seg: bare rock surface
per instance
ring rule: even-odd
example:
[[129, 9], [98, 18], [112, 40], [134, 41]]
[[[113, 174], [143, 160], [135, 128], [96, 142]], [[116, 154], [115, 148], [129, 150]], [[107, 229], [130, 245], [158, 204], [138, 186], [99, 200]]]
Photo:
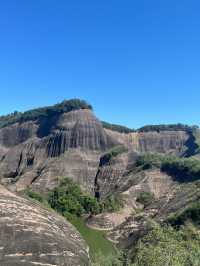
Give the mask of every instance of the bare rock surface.
[[[127, 171], [130, 165], [134, 163], [135, 158], [135, 154], [143, 152], [156, 152], [182, 154], [186, 148], [186, 144], [189, 137], [187, 133], [183, 131], [169, 131], [141, 133], [137, 132], [126, 134], [120, 133], [103, 128], [101, 123], [95, 116], [91, 110], [83, 109], [53, 115], [24, 122], [19, 122], [0, 129], [0, 177], [1, 183], [13, 190], [19, 191], [31, 186], [35, 189], [45, 193], [57, 185], [57, 178], [63, 176], [71, 177], [90, 193], [94, 193], [96, 178], [101, 185], [102, 191], [101, 193], [105, 195], [111, 191], [116, 190], [121, 186], [124, 191], [124, 186], [128, 186], [128, 181], [123, 178]], [[129, 153], [116, 158], [112, 163], [112, 168], [108, 165], [99, 169], [99, 164], [101, 156], [115, 146], [121, 144], [128, 148]], [[105, 176], [109, 176], [110, 180]]]
[[106, 131], [109, 136], [115, 138], [119, 143], [123, 144], [131, 149], [132, 149], [139, 152], [147, 152], [170, 153], [178, 155], [179, 155], [183, 154], [186, 148], [187, 140], [188, 142], [189, 137], [188, 133], [185, 131], [165, 131], [155, 132], [157, 131], [149, 132], [136, 132], [127, 134], [115, 132], [112, 131], [107, 129]]
[[47, 118], [40, 120], [14, 124], [1, 129], [0, 132], [0, 173], [1, 183], [9, 187], [14, 190], [22, 190], [29, 186], [33, 186], [39, 190], [47, 191], [55, 186], [57, 177], [64, 176], [70, 177], [81, 184], [83, 188], [91, 192], [94, 188], [94, 181], [98, 167], [100, 157], [103, 152], [112, 147], [118, 144], [117, 140], [109, 136], [103, 128], [100, 122], [90, 110], [76, 110], [54, 117], [49, 120]]
[[36, 265], [41, 266], [67, 266], [90, 265], [88, 255], [88, 248], [86, 244], [72, 225], [69, 224], [66, 220], [55, 213], [42, 208], [37, 204], [20, 197], [10, 192], [2, 186], [0, 186], [0, 265], [5, 266], [32, 266]]

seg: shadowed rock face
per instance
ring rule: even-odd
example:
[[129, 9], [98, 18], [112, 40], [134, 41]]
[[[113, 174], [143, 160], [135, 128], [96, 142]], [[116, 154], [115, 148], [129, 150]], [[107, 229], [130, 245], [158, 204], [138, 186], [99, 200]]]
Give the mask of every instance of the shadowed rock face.
[[64, 266], [89, 265], [88, 252], [88, 248], [87, 246], [73, 226], [68, 223], [65, 219], [40, 207], [38, 204], [34, 203], [8, 192], [4, 187], [0, 186], [0, 261], [0, 265], [5, 266], [31, 266], [35, 265], [44, 266]]

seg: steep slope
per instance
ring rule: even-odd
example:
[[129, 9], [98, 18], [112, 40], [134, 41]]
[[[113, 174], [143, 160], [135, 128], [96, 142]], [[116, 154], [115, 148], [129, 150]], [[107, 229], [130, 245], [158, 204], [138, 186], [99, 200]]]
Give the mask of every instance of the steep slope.
[[[107, 134], [116, 139], [121, 143], [138, 152], [149, 152], [168, 153], [172, 153], [180, 156], [184, 154], [184, 153], [188, 148], [187, 146], [190, 136], [189, 132], [182, 130], [169, 131], [167, 130], [158, 132], [154, 131], [150, 132], [136, 132], [127, 134], [114, 131], [113, 131], [106, 129]], [[194, 140], [189, 144], [192, 145]]]
[[12, 193], [7, 191], [4, 187], [0, 186], [0, 233], [0, 265], [7, 266], [30, 266], [34, 265], [49, 266], [56, 266], [89, 265], [88, 250], [87, 246], [73, 226], [72, 226], [63, 218], [54, 213], [42, 208], [37, 204], [15, 195]]
[[[132, 247], [139, 237], [141, 237], [146, 231], [149, 218], [156, 220], [160, 224], [173, 214], [182, 210], [187, 206], [193, 203], [199, 202], [200, 196], [199, 190], [200, 168], [200, 162], [196, 159], [182, 159], [174, 156], [154, 155], [152, 154], [148, 155], [146, 161], [141, 160], [141, 165], [137, 159], [137, 163], [133, 163], [133, 156], [130, 164], [128, 158], [131, 158], [130, 154], [120, 154], [100, 167], [97, 178], [99, 194], [103, 199], [110, 190], [118, 196], [124, 197], [124, 207], [120, 212], [116, 212], [115, 215], [111, 214], [105, 214], [94, 217], [89, 221], [89, 225], [100, 228], [111, 229], [112, 231], [108, 233], [108, 237], [114, 242], [122, 247]], [[141, 195], [146, 195], [148, 201], [140, 202]], [[121, 162], [121, 172], [116, 169]], [[130, 212], [125, 212], [129, 208]], [[115, 175], [113, 178], [113, 172]], [[140, 158], [141, 156], [135, 157]]]
[[[95, 116], [92, 111], [92, 107], [83, 101], [75, 100], [64, 101], [64, 102], [51, 107], [41, 108], [0, 118], [0, 178], [2, 183], [11, 189], [18, 190], [22, 190], [29, 186], [42, 192], [46, 192], [58, 184], [57, 179], [61, 176], [67, 176], [71, 177], [80, 184], [86, 190], [93, 193], [101, 156], [114, 147], [120, 144], [124, 145], [129, 150], [129, 154], [134, 154], [144, 152], [152, 152], [171, 153], [179, 155], [183, 155], [188, 149], [188, 142], [191, 147], [194, 142], [191, 138], [187, 130], [184, 131], [184, 127], [176, 127], [171, 130], [166, 129], [161, 131], [145, 132], [140, 131], [134, 132], [120, 126], [112, 125], [112, 130], [108, 129], [110, 126], [101, 123]], [[119, 171], [123, 171], [123, 162], [117, 166]], [[134, 162], [134, 158], [125, 159], [126, 155], [123, 160], [128, 160], [130, 164]]]
[[37, 189], [45, 191], [51, 188], [55, 185], [57, 178], [61, 176], [69, 176], [73, 178], [90, 191], [93, 187], [95, 177], [98, 165], [99, 158], [103, 151], [112, 147], [118, 142], [106, 134], [100, 123], [93, 114], [90, 109], [72, 111], [60, 114], [55, 117], [47, 117], [34, 121], [28, 121], [21, 123], [17, 123], [0, 129], [0, 153], [1, 158], [0, 162], [1, 178], [2, 182], [8, 185], [13, 189], [21, 190], [32, 184]]

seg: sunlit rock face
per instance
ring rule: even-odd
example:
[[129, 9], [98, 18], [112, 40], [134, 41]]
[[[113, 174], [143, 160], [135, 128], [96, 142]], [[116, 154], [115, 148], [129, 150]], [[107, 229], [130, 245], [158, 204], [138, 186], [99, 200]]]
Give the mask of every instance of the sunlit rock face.
[[106, 130], [107, 134], [112, 137], [116, 139], [119, 143], [123, 144], [131, 149], [132, 149], [139, 152], [150, 152], [167, 153], [171, 153], [177, 155], [182, 155], [188, 147], [187, 148], [188, 141], [190, 137], [187, 131], [165, 131], [155, 132], [157, 131], [149, 132], [137, 132], [126, 134], [110, 131], [112, 130]]
[[139, 145], [139, 151], [142, 152], [152, 152], [167, 153], [171, 153], [175, 154], [180, 155], [184, 152], [185, 148], [186, 148], [185, 145], [189, 137], [187, 133], [183, 131], [164, 131], [162, 132], [155, 132], [139, 133], [138, 139]]
[[73, 112], [65, 113], [61, 116], [60, 116], [54, 129], [51, 136], [49, 136], [47, 146], [47, 151], [48, 155], [52, 157], [57, 156], [64, 152], [70, 148], [81, 148], [87, 150], [99, 150], [103, 151], [113, 146], [116, 142], [113, 138], [109, 137], [106, 133], [101, 124], [98, 120], [93, 114], [90, 110], [78, 110]]
[[67, 266], [90, 265], [88, 255], [88, 248], [86, 244], [74, 227], [68, 223], [65, 219], [56, 214], [44, 209], [37, 204], [27, 200], [7, 191], [4, 187], [0, 186], [0, 257], [0, 265], [5, 266], [31, 266], [35, 265], [46, 266]]
[[[70, 177], [80, 184], [82, 188], [93, 194], [95, 191], [95, 184], [97, 177], [99, 184], [106, 183], [102, 186], [102, 194], [106, 194], [127, 185], [127, 180], [123, 178], [124, 172], [128, 171], [129, 165], [134, 164], [135, 156], [132, 154], [138, 154], [142, 152], [152, 152], [171, 153], [180, 155], [185, 151], [189, 136], [185, 131], [169, 131], [141, 133], [137, 132], [126, 134], [120, 133], [103, 128], [101, 123], [89, 109], [83, 109], [62, 113], [58, 113], [33, 120], [19, 123], [19, 122], [0, 129], [0, 175], [1, 183], [7, 186], [11, 189], [19, 191], [24, 189], [29, 186], [38, 191], [46, 193], [58, 184], [58, 179], [65, 176]], [[113, 161], [112, 168], [107, 165], [99, 169], [99, 165], [101, 156], [108, 151], [119, 144], [126, 146], [129, 152]]]
[[1, 182], [13, 189], [22, 190], [28, 186], [34, 186], [37, 190], [46, 191], [53, 188], [57, 183], [57, 179], [62, 176], [68, 176], [79, 182], [84, 189], [91, 191], [94, 189], [94, 182], [101, 154], [107, 150], [118, 144], [117, 140], [108, 135], [99, 121], [90, 110], [76, 110], [51, 117], [22, 123], [19, 123], [0, 129], [0, 170]]

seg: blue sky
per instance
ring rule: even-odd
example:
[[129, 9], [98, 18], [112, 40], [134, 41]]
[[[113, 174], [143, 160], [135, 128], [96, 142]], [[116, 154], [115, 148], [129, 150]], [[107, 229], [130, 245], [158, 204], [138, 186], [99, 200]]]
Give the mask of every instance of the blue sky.
[[8, 0], [0, 2], [0, 114], [5, 114], [15, 110], [21, 111], [40, 106], [49, 105], [73, 97], [86, 99], [93, 105], [96, 115], [103, 120], [126, 125], [135, 128], [146, 124], [173, 123], [181, 122], [191, 124], [200, 124], [200, 110], [199, 106], [200, 90], [200, 1], [196, 0], [150, 0], [100, 0], [73, 0], [68, 1], [64, 0]]

